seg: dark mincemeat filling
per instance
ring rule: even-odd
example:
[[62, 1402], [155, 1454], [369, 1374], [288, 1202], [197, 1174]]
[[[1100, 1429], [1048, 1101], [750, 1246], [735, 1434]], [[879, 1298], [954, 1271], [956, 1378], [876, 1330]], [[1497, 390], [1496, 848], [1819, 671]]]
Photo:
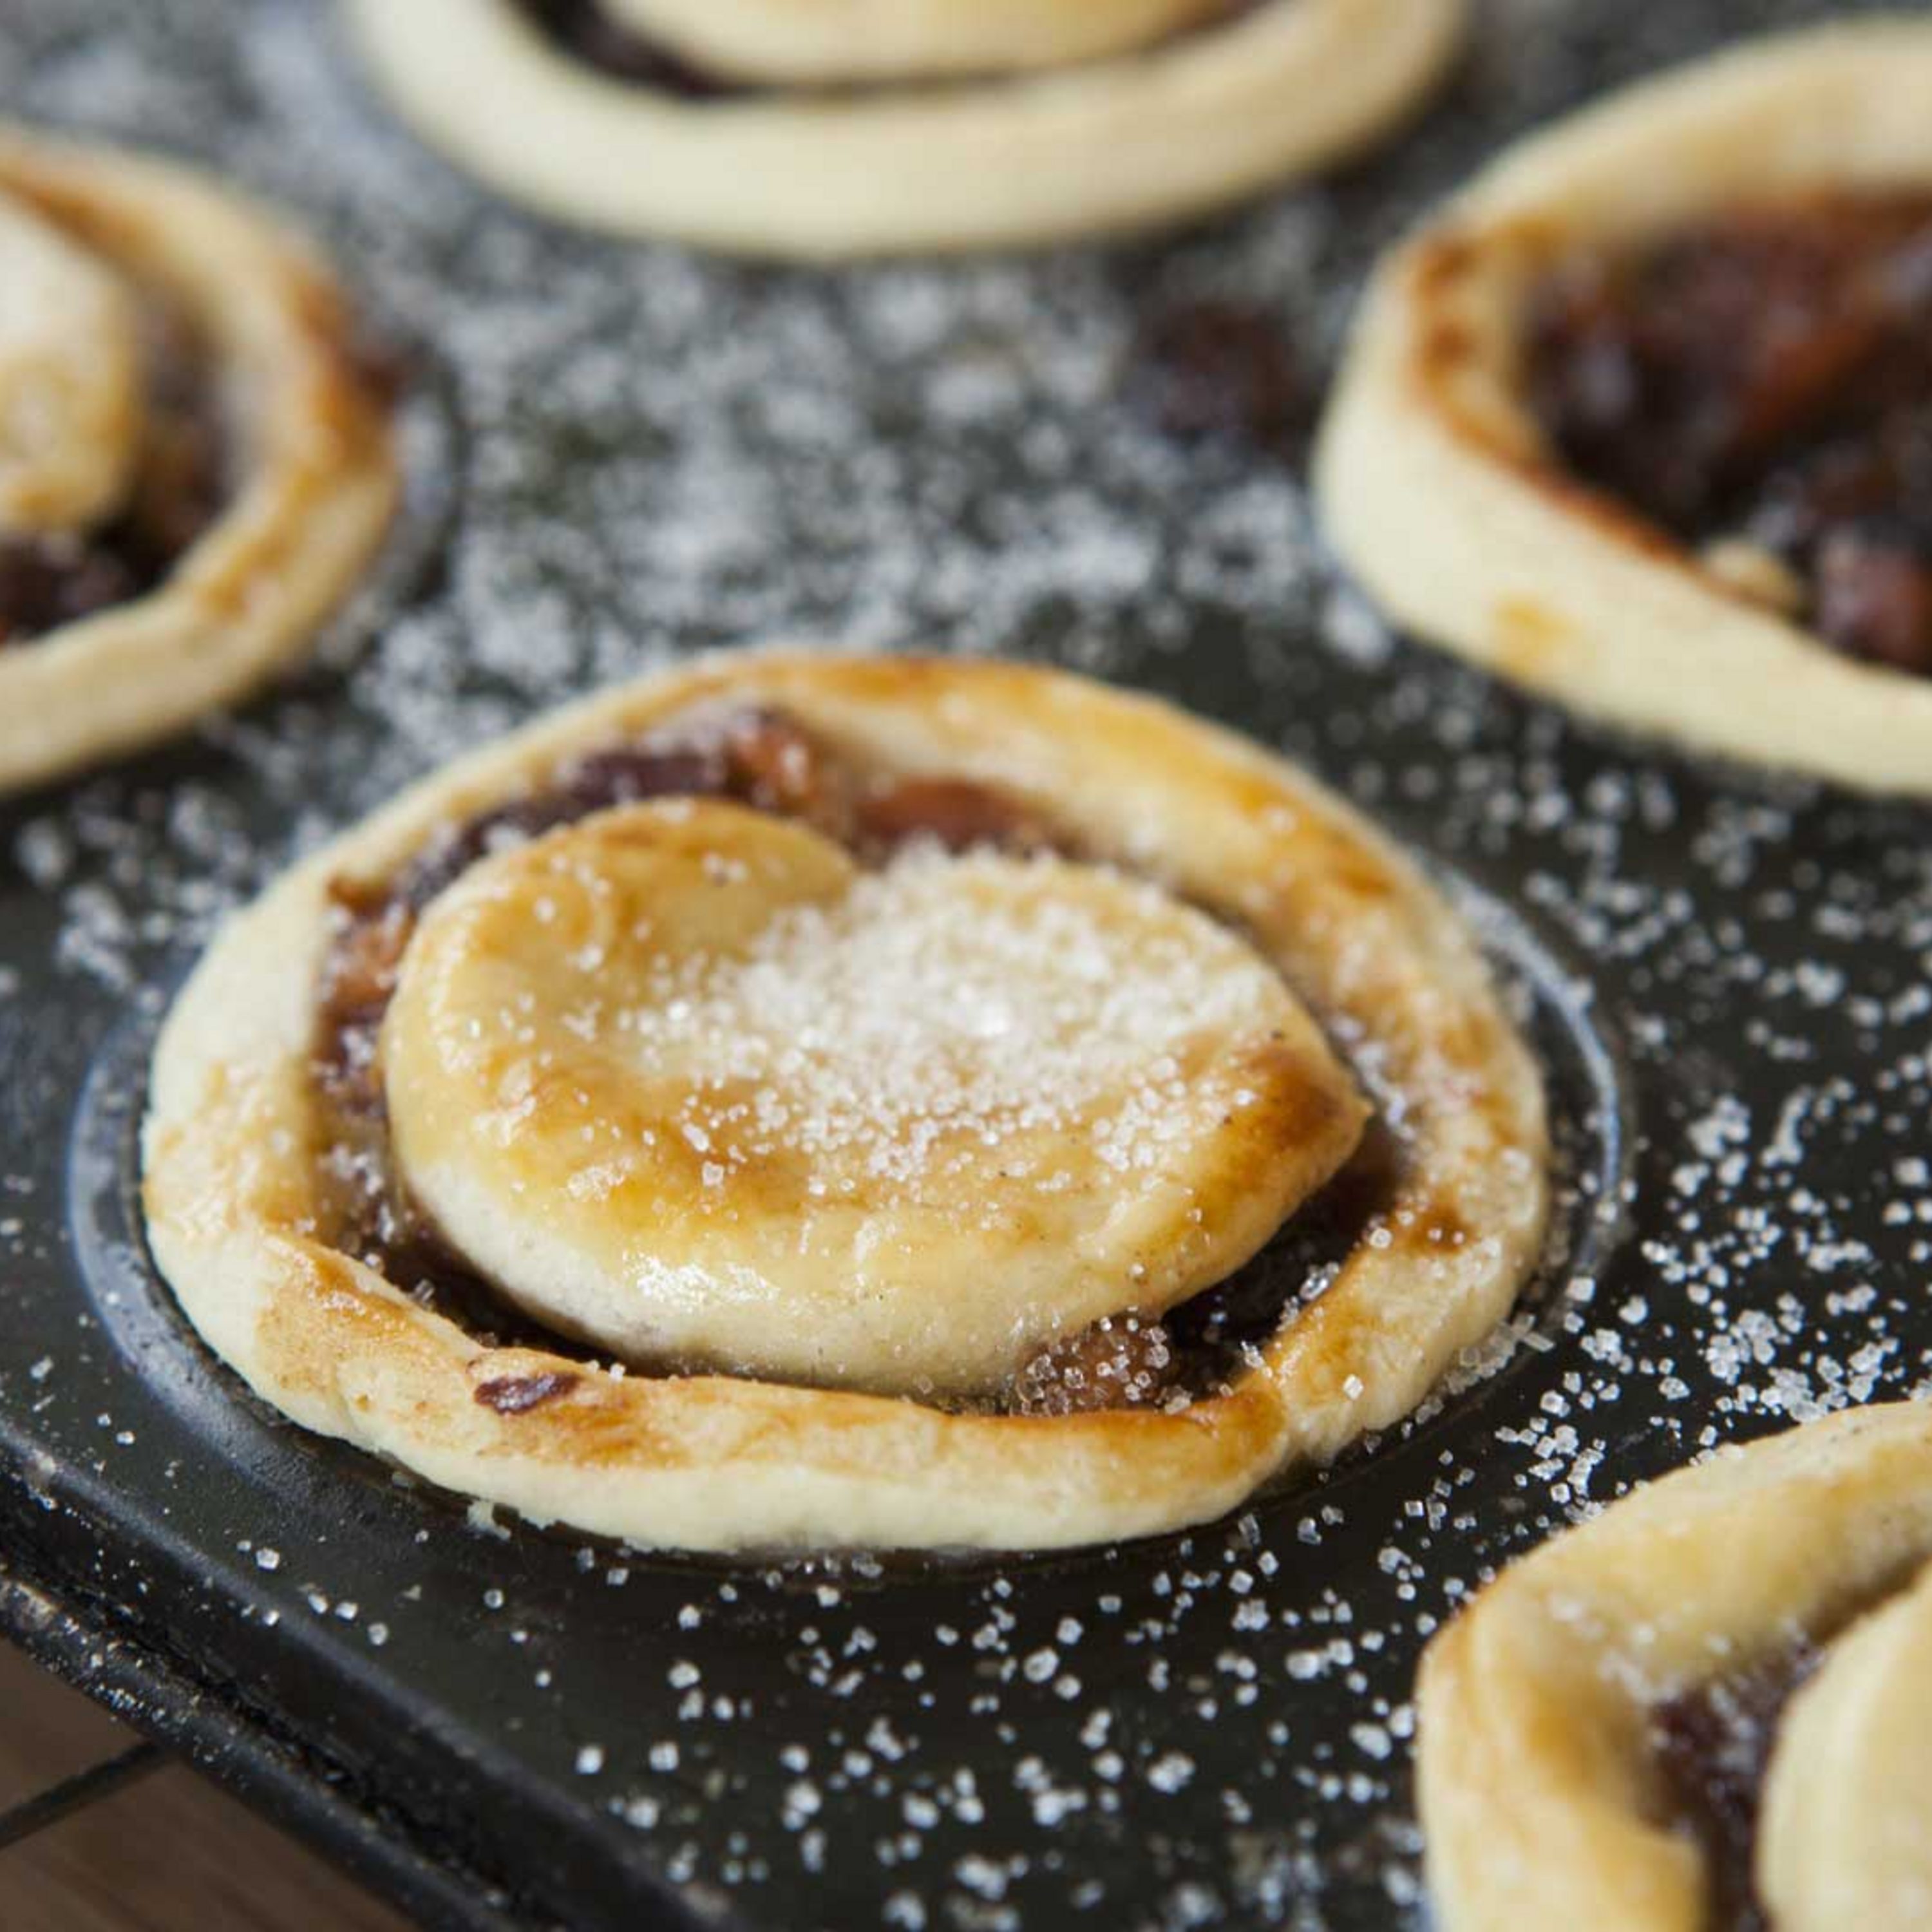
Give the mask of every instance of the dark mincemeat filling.
[[1688, 544], [1738, 538], [1777, 559], [1791, 574], [1791, 614], [1848, 656], [1932, 676], [1932, 195], [1900, 193], [1832, 196], [1741, 208], [1624, 257], [1586, 257], [1548, 277], [1535, 304], [1526, 346], [1533, 408], [1568, 469]]
[[542, 37], [570, 57], [617, 80], [655, 88], [692, 100], [718, 98], [758, 91], [704, 72], [657, 42], [612, 18], [596, 0], [514, 0]]
[[[595, 1352], [545, 1329], [508, 1304], [448, 1248], [406, 1196], [392, 1162], [376, 1046], [401, 957], [421, 912], [471, 866], [492, 851], [616, 806], [670, 796], [720, 798], [807, 824], [874, 866], [913, 839], [933, 839], [955, 850], [990, 845], [1008, 851], [1053, 850], [1078, 858], [1080, 849], [1021, 800], [975, 782], [863, 773], [780, 712], [747, 710], [584, 755], [559, 770], [548, 788], [451, 828], [394, 878], [376, 886], [338, 883], [338, 926], [322, 981], [314, 1064], [331, 1202], [326, 1237], [484, 1341], [527, 1346], [588, 1360]], [[1372, 1125], [1360, 1150], [1334, 1181], [1244, 1268], [1160, 1320], [1115, 1316], [1046, 1349], [1022, 1369], [996, 1407], [1016, 1413], [1052, 1414], [1164, 1402], [1213, 1393], [1239, 1371], [1244, 1350], [1272, 1335], [1288, 1309], [1356, 1244], [1371, 1220], [1388, 1207], [1400, 1180], [1400, 1150], [1387, 1130]], [[478, 1400], [508, 1414], [559, 1392], [523, 1378], [479, 1386]]]
[[186, 322], [154, 308], [147, 314], [144, 440], [129, 498], [111, 520], [90, 530], [47, 536], [0, 537], [0, 646], [21, 644], [154, 591], [221, 512], [230, 493], [229, 458], [218, 393], [200, 344]]
[[[616, 80], [655, 89], [693, 101], [730, 99], [783, 91], [866, 94], [952, 84], [964, 76], [950, 76], [945, 81], [898, 80], [839, 87], [788, 90], [710, 73], [656, 40], [613, 18], [598, 0], [514, 0], [538, 33], [560, 52]], [[1180, 40], [1226, 24], [1256, 4], [1258, 0], [1226, 0], [1226, 4], [1202, 24], [1186, 28], [1169, 38]]]
[[1770, 1932], [1769, 1922], [1757, 1889], [1754, 1870], [1758, 1817], [1762, 1790], [1783, 1711], [1817, 1664], [1821, 1653], [1808, 1641], [1801, 1640], [1744, 1670], [1696, 1687], [1655, 1706], [1651, 1714], [1651, 1741], [1672, 1817], [1696, 1840], [1708, 1875], [1711, 1924], [1723, 1932]]
[[1302, 367], [1278, 317], [1252, 306], [1204, 298], [1168, 307], [1153, 313], [1136, 332], [1123, 375], [1121, 393], [1130, 406], [1163, 436], [1180, 445], [1218, 444], [1264, 451], [1287, 444], [1306, 425], [1310, 392]]

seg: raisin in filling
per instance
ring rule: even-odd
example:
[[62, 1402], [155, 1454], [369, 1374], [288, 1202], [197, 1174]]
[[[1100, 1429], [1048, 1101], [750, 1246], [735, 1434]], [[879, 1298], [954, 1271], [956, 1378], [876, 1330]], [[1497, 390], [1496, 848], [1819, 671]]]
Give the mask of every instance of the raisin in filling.
[[166, 580], [182, 556], [220, 514], [229, 494], [229, 457], [216, 388], [200, 345], [185, 320], [154, 306], [144, 316], [146, 423], [134, 483], [127, 500], [111, 520], [93, 529], [46, 535], [0, 536], [0, 647], [22, 643], [148, 594]]
[[1671, 1817], [1694, 1838], [1704, 1857], [1712, 1925], [1724, 1932], [1770, 1932], [1769, 1922], [1756, 1888], [1754, 1868], [1758, 1814], [1769, 1762], [1783, 1710], [1818, 1662], [1819, 1653], [1809, 1642], [1802, 1640], [1743, 1670], [1690, 1688], [1655, 1706], [1650, 1714], [1652, 1746]]
[[1932, 194], [1838, 194], [1742, 207], [1623, 256], [1594, 256], [1564, 265], [1546, 279], [1534, 302], [1525, 348], [1534, 410], [1568, 470], [1706, 555], [1738, 588], [1774, 605], [1850, 656], [1932, 676]]
[[[974, 780], [885, 776], [862, 770], [778, 712], [746, 709], [580, 756], [528, 795], [448, 828], [394, 876], [376, 885], [337, 882], [335, 930], [323, 970], [312, 1066], [321, 1119], [326, 1238], [484, 1341], [527, 1345], [587, 1360], [594, 1352], [544, 1328], [511, 1306], [446, 1246], [409, 1198], [392, 1163], [377, 1048], [403, 954], [423, 909], [488, 854], [616, 806], [669, 796], [719, 798], [807, 824], [874, 866], [913, 841], [1082, 857], [1082, 848], [1021, 800]], [[1161, 1318], [1118, 1315], [1048, 1347], [1024, 1366], [992, 1407], [1020, 1414], [1052, 1414], [1184, 1402], [1223, 1389], [1302, 1296], [1318, 1290], [1372, 1222], [1388, 1207], [1400, 1182], [1401, 1150], [1388, 1131], [1372, 1127], [1360, 1150], [1332, 1184], [1244, 1268]], [[526, 1398], [521, 1387], [501, 1393], [512, 1405]]]
[[758, 91], [734, 86], [684, 61], [660, 44], [611, 17], [596, 0], [516, 0], [517, 4], [542, 36], [568, 57], [615, 80], [696, 100]]

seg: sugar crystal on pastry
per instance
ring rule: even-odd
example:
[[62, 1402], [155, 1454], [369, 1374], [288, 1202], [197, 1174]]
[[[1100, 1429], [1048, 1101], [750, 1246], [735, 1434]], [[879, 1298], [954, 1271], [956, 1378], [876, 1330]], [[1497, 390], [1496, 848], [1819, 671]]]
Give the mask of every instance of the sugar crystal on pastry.
[[730, 806], [677, 804], [626, 808], [484, 862], [430, 911], [406, 956], [384, 1037], [385, 1081], [401, 1172], [446, 1238], [526, 1306], [627, 1354], [868, 1385], [986, 1388], [1044, 1344], [1127, 1307], [1158, 1310], [1238, 1267], [1352, 1148], [1362, 1116], [1345, 1076], [1277, 977], [1243, 943], [1148, 884], [1045, 855], [953, 854], [922, 842], [868, 874], [818, 836]]

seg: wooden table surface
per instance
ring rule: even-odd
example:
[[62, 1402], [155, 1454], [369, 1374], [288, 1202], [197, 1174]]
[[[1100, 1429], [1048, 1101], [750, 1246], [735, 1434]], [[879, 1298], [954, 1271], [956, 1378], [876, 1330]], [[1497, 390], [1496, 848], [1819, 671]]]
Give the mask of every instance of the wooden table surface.
[[[172, 1763], [0, 1855], [0, 1924], [9, 1932], [406, 1932], [406, 1922], [186, 1766]], [[135, 1734], [0, 1642], [0, 1810], [130, 1746]]]

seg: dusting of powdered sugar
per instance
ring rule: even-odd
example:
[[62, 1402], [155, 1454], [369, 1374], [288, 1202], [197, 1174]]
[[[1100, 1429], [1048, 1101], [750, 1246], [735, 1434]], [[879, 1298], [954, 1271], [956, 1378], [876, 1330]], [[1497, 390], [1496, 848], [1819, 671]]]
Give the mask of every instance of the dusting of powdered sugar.
[[[918, 841], [878, 871], [855, 874], [831, 898], [777, 902], [758, 848], [733, 842], [706, 857], [712, 886], [700, 933], [653, 916], [649, 890], [613, 904], [597, 827], [501, 862], [453, 919], [432, 922], [423, 972], [437, 982], [436, 1013], [451, 1070], [513, 1065], [518, 1083], [484, 1120], [484, 1138], [505, 1145], [526, 1126], [550, 1132], [527, 1098], [589, 1062], [618, 1066], [662, 1114], [656, 1130], [701, 1155], [705, 1186], [725, 1188], [744, 1169], [797, 1156], [820, 1192], [887, 1189], [918, 1198], [936, 1181], [969, 1214], [956, 1189], [975, 1174], [988, 1191], [986, 1212], [1016, 1182], [1050, 1195], [1076, 1184], [1066, 1161], [1096, 1161], [1119, 1180], [1160, 1169], [1257, 1104], [1256, 1052], [1292, 1010], [1278, 977], [1246, 944], [1148, 882], [1044, 855], [954, 854]], [[628, 1149], [632, 1125], [585, 1144], [584, 1194], [600, 1192]], [[591, 910], [598, 938], [574, 949], [553, 942], [564, 892]], [[726, 950], [707, 942], [718, 907], [736, 898], [752, 926]], [[478, 977], [474, 1006], [461, 991], [465, 960], [502, 966]]]

